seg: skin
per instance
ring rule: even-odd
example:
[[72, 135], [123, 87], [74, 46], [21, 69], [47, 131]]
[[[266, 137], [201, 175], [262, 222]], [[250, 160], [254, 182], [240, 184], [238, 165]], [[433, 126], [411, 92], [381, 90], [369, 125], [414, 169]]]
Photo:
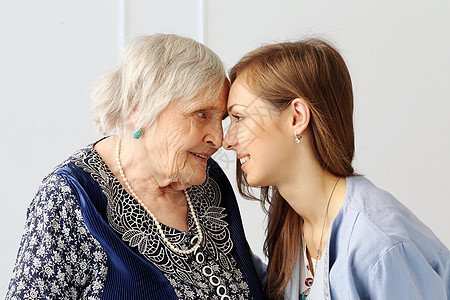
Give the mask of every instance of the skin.
[[[304, 220], [303, 228], [304, 239], [314, 258], [316, 251], [319, 247], [327, 203], [330, 193], [336, 181], [337, 177], [323, 170], [315, 156], [309, 125], [310, 117], [310, 111], [307, 103], [304, 99], [298, 98], [293, 100], [288, 107], [281, 111], [276, 111], [267, 101], [256, 96], [251, 92], [243, 78], [238, 77], [231, 87], [227, 105], [227, 109], [231, 119], [231, 125], [223, 141], [223, 148], [236, 151], [237, 158], [250, 157], [241, 167], [246, 176], [248, 183], [252, 186], [276, 186], [283, 197], [290, 205]], [[346, 184], [345, 178], [340, 178], [332, 196], [326, 218], [325, 227], [320, 253], [323, 251], [330, 232], [333, 220], [342, 206], [345, 198]], [[302, 134], [301, 143], [296, 145], [294, 135]], [[265, 115], [261, 113], [264, 107], [266, 111]]]
[[[160, 222], [171, 227], [185, 231], [189, 228], [187, 222], [188, 210], [187, 203], [183, 191], [191, 186], [203, 183], [206, 178], [207, 159], [218, 150], [222, 143], [222, 121], [226, 112], [226, 101], [228, 93], [228, 83], [225, 81], [220, 96], [216, 99], [205, 99], [201, 95], [192, 100], [186, 101], [173, 101], [162, 111], [153, 125], [143, 129], [143, 136], [139, 139], [121, 139], [121, 147], [120, 158], [124, 172], [131, 186], [140, 199], [145, 203]], [[115, 146], [118, 137], [114, 136], [101, 141], [94, 146], [123, 187], [126, 187], [119, 172], [115, 159]], [[194, 153], [208, 157], [201, 158], [194, 155]]]

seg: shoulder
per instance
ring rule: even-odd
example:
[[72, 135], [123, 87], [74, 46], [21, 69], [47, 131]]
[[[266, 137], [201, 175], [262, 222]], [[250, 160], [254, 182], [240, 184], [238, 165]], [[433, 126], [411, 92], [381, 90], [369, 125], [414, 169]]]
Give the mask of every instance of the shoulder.
[[[409, 245], [413, 245], [429, 262], [441, 248], [445, 247], [429, 228], [424, 224], [406, 207], [399, 201], [389, 193], [377, 187], [367, 179], [363, 177], [349, 177], [347, 180], [347, 194], [343, 209], [342, 223], [349, 222], [351, 227], [351, 234], [348, 240], [348, 249], [357, 249], [363, 255], [370, 255], [376, 261], [390, 249], [402, 244]], [[363, 253], [363, 249], [367, 250], [366, 254]], [[404, 249], [411, 249], [409, 246]]]
[[[26, 226], [30, 229], [34, 229], [38, 228], [45, 229], [39, 233], [45, 235], [54, 239], [59, 239], [61, 234], [67, 234], [69, 230], [73, 234], [85, 236], [88, 232], [84, 222], [80, 206], [79, 200], [76, 193], [63, 175], [57, 172], [62, 168], [58, 167], [53, 172], [46, 176], [40, 185], [28, 209], [27, 214]], [[32, 226], [37, 223], [39, 227]], [[70, 164], [69, 160], [64, 165]], [[71, 238], [66, 236], [63, 238]]]
[[29, 207], [27, 217], [39, 218], [44, 214], [46, 219], [51, 216], [57, 216], [66, 217], [68, 212], [70, 216], [74, 216], [71, 212], [75, 213], [79, 212], [77, 199], [71, 188], [67, 183], [62, 176], [56, 173], [50, 173], [43, 181], [39, 187], [38, 190]]
[[[82, 289], [88, 294], [98, 294], [101, 290], [106, 273], [106, 256], [99, 242], [91, 235], [84, 222], [78, 199], [63, 177], [56, 173], [51, 173], [44, 180], [40, 186], [28, 209], [24, 232], [15, 265], [8, 292], [8, 297], [26, 298], [34, 293], [52, 298], [59, 298], [63, 296], [75, 295]], [[95, 284], [83, 288], [81, 287], [90, 280]]]
[[[77, 200], [76, 195], [64, 177], [60, 173], [61, 169], [82, 160], [90, 154], [93, 150], [92, 145], [89, 145], [78, 150], [61, 163], [56, 166], [49, 174], [44, 177], [28, 209], [28, 215], [33, 214], [39, 216], [43, 213], [47, 214], [48, 218], [51, 214], [56, 215], [63, 213], [66, 218], [65, 212], [69, 211], [74, 212], [79, 212], [79, 204]], [[70, 214], [66, 220], [68, 221], [76, 215]], [[81, 220], [81, 216], [78, 216], [78, 220]]]
[[[81, 160], [87, 156], [92, 147], [88, 146], [77, 151], [67, 159], [56, 167], [53, 171], [44, 178], [38, 189], [27, 210], [26, 227], [27, 228], [23, 238], [41, 236], [41, 243], [46, 243], [45, 246], [52, 248], [56, 240], [59, 247], [68, 246], [74, 242], [86, 241], [98, 245], [97, 241], [93, 239], [86, 226], [81, 210], [79, 198], [77, 193], [64, 175], [60, 172], [62, 168]], [[68, 243], [61, 243], [65, 241]]]
[[44, 177], [43, 182], [45, 182], [47, 178], [53, 175], [63, 168], [67, 166], [77, 162], [82, 161], [88, 156], [91, 155], [95, 151], [92, 144], [89, 145], [84, 147], [76, 151], [66, 159], [54, 167], [53, 169], [48, 175]]
[[345, 204], [351, 209], [367, 213], [369, 213], [380, 210], [391, 208], [403, 210], [407, 209], [393, 196], [388, 192], [379, 188], [366, 178], [361, 176], [346, 177], [347, 183], [347, 187]]
[[407, 294], [403, 291], [407, 290], [412, 299], [430, 290], [425, 283], [441, 293], [450, 271], [450, 255], [448, 250], [426, 225], [421, 222], [412, 212], [390, 194], [379, 188], [363, 177], [349, 177], [347, 181], [347, 192], [345, 202], [333, 225], [332, 238], [334, 265], [334, 273], [341, 282], [347, 278], [359, 295], [384, 295], [384, 298], [393, 299], [404, 298], [394, 293]]

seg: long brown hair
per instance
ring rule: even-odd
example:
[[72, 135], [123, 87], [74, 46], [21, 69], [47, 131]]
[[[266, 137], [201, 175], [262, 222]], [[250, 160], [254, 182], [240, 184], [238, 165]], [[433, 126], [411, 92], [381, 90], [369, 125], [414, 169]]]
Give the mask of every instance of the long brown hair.
[[[276, 109], [281, 111], [288, 106], [293, 99], [302, 98], [307, 102], [311, 115], [309, 125], [316, 157], [323, 169], [332, 174], [339, 176], [353, 175], [352, 161], [354, 153], [353, 106], [353, 96], [351, 79], [344, 60], [335, 48], [323, 40], [313, 38], [294, 42], [289, 42], [263, 46], [245, 55], [230, 71], [230, 80], [232, 84], [240, 75], [252, 93], [266, 100]], [[264, 290], [269, 298], [282, 298], [296, 260], [301, 238], [302, 219], [281, 196], [276, 187], [260, 187], [260, 199], [252, 195], [251, 190], [237, 160], [237, 178], [239, 191], [245, 198], [261, 200], [263, 206], [268, 214], [268, 224], [264, 250], [269, 259], [268, 280]]]

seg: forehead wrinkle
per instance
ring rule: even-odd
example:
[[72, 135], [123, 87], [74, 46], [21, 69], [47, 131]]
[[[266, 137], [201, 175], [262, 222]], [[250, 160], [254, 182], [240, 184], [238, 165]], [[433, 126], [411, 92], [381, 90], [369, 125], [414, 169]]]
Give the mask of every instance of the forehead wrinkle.
[[220, 102], [222, 101], [213, 101], [206, 99], [194, 99], [190, 101], [188, 101], [183, 103], [186, 108], [188, 108], [200, 110], [220, 110], [223, 105]]
[[220, 110], [220, 108], [218, 107], [213, 106], [210, 106], [206, 107], [201, 108], [203, 107], [201, 107], [196, 110], [212, 111], [216, 110]]

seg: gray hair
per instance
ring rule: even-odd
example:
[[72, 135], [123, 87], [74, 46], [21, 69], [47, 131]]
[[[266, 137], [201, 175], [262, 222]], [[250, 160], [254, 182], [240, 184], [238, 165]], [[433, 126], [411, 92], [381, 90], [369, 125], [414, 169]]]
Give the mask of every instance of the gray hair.
[[211, 49], [192, 39], [178, 36], [173, 34], [155, 34], [155, 35], [139, 37], [128, 45], [118, 66], [101, 77], [94, 86], [91, 97], [95, 124], [98, 130], [105, 135], [114, 130], [119, 134], [134, 127], [143, 128], [154, 123], [160, 112], [174, 100], [189, 101], [200, 95], [208, 99], [216, 99], [220, 94], [225, 78], [225, 69], [221, 60]]

